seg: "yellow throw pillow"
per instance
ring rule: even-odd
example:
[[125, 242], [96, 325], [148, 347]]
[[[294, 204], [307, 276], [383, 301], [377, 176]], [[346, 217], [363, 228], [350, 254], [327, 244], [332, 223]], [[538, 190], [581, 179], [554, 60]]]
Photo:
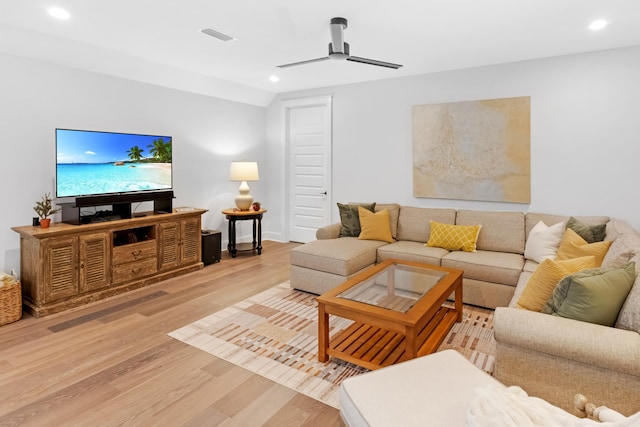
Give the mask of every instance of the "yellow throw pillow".
[[430, 236], [426, 246], [443, 248], [449, 250], [461, 250], [467, 252], [476, 252], [476, 242], [482, 225], [471, 226], [446, 224], [430, 220]]
[[577, 234], [576, 232], [569, 228], [567, 228], [560, 243], [555, 260], [564, 260], [592, 255], [595, 257], [596, 267], [600, 267], [605, 256], [612, 242], [610, 241], [604, 241], [592, 243], [589, 243]]
[[542, 263], [535, 269], [516, 304], [517, 308], [540, 312], [544, 307], [546, 303], [553, 294], [555, 287], [562, 278], [573, 273], [590, 268], [595, 268], [596, 261], [594, 256], [587, 256], [560, 261], [549, 259], [544, 259]]
[[374, 213], [358, 205], [358, 211], [361, 231], [358, 238], [362, 240], [379, 240], [392, 243], [393, 241], [390, 224], [389, 213], [388, 209], [384, 209], [378, 212]]

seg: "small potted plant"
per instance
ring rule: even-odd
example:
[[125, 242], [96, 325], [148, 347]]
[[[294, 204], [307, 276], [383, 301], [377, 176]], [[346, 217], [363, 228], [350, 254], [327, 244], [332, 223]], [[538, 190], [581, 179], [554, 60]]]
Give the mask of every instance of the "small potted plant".
[[36, 202], [36, 205], [34, 206], [34, 210], [40, 218], [40, 226], [43, 228], [48, 228], [50, 224], [50, 220], [49, 216], [54, 214], [61, 209], [53, 209], [52, 204], [52, 200], [49, 193], [44, 194], [41, 199], [41, 200]]

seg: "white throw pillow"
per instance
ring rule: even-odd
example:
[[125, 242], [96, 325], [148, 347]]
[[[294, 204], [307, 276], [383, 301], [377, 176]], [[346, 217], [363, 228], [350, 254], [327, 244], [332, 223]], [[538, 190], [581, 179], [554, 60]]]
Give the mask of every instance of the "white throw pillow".
[[524, 253], [525, 258], [533, 260], [539, 263], [548, 258], [552, 259], [556, 256], [565, 228], [565, 222], [561, 222], [551, 226], [547, 226], [543, 221], [539, 221], [532, 229], [527, 239]]

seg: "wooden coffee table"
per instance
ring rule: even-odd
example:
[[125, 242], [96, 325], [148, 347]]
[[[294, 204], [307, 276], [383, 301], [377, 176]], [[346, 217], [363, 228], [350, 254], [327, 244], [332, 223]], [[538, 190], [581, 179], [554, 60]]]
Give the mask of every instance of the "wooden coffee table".
[[[325, 363], [332, 356], [372, 370], [435, 352], [455, 322], [462, 321], [462, 271], [420, 263], [397, 260], [387, 260], [366, 270], [332, 290], [318, 297], [318, 360]], [[330, 340], [329, 333], [329, 314], [354, 320], [353, 324]], [[444, 307], [443, 303], [455, 291], [454, 307]]]

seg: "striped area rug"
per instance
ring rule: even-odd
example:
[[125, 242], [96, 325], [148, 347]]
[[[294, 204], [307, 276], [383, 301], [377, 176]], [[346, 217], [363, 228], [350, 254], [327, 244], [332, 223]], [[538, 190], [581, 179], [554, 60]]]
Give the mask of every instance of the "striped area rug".
[[[324, 364], [317, 360], [317, 306], [314, 295], [292, 289], [286, 282], [172, 332], [169, 336], [265, 377], [273, 381], [339, 409], [338, 388], [343, 379], [368, 371], [364, 368], [333, 358]], [[495, 344], [493, 336], [493, 310], [464, 305], [463, 322], [456, 323], [438, 350], [456, 349], [478, 367], [491, 374], [494, 366]], [[347, 327], [352, 321], [332, 316], [330, 320], [330, 336]]]

